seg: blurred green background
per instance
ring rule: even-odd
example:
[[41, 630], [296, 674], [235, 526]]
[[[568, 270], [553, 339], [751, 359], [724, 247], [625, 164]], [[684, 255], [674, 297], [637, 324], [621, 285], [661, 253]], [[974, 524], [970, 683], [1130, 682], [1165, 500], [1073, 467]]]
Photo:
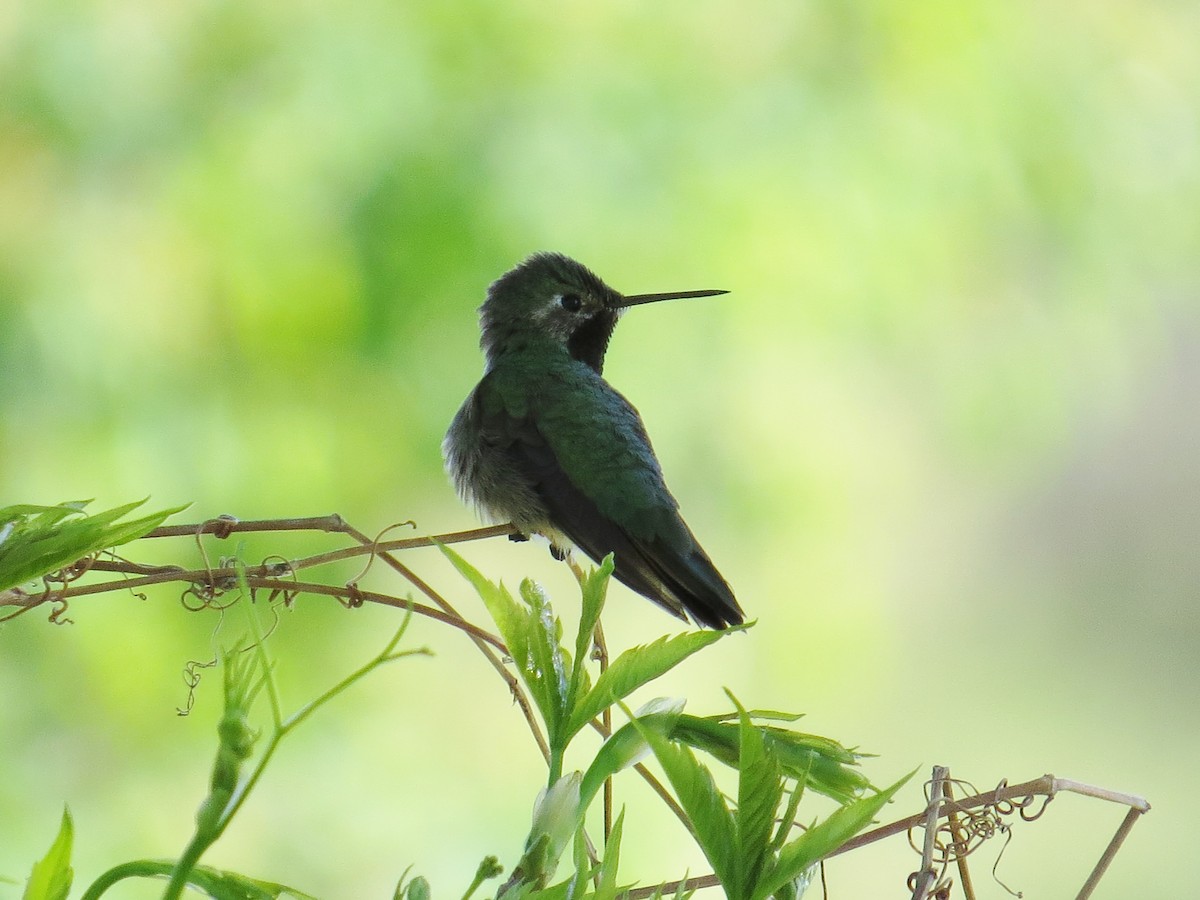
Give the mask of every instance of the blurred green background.
[[[97, 497], [96, 509], [150, 494], [156, 507], [194, 501], [179, 521], [340, 513], [368, 533], [413, 518], [424, 533], [472, 526], [441, 472], [440, 435], [481, 371], [475, 310], [491, 280], [534, 249], [562, 250], [625, 292], [721, 287], [729, 297], [634, 310], [618, 328], [605, 373], [641, 410], [683, 511], [759, 626], [687, 664], [663, 684], [701, 714], [727, 708], [722, 685], [751, 705], [807, 711], [806, 727], [881, 755], [867, 770], [879, 784], [939, 762], [983, 789], [1049, 772], [1147, 796], [1153, 803], [1097, 896], [1182, 896], [1190, 891], [1200, 722], [1200, 123], [1200, 5], [1168, 2], [840, 2], [493, 3], [21, 0], [0, 7], [0, 504]], [[396, 663], [300, 731], [209, 862], [337, 898], [385, 896], [410, 862], [443, 894], [461, 890], [486, 852], [514, 861], [543, 772], [503, 687], [463, 639], [423, 624], [413, 630], [438, 656]], [[50, 842], [64, 800], [76, 814], [78, 880], [133, 856], [170, 857], [182, 848], [211, 763], [219, 678], [205, 680], [192, 717], [178, 719], [184, 661], [211, 656], [216, 617], [184, 614], [172, 589], [76, 600], [66, 628], [31, 614], [0, 628], [0, 874], [21, 879]], [[305, 597], [284, 618], [273, 645], [288, 701], [305, 701], [377, 651], [398, 617]], [[1079, 887], [1124, 810], [1064, 795], [1037, 824], [1017, 826], [998, 873], [1028, 897], [1062, 897]], [[703, 863], [665, 816], [650, 811], [628, 838], [625, 875], [644, 881], [702, 871]], [[829, 866], [830, 896], [901, 896], [918, 859], [903, 843]], [[540, 546], [493, 542], [464, 552], [494, 577], [540, 579], [573, 616], [572, 580]], [[612, 590], [607, 625], [615, 649], [673, 630], [676, 623], [620, 587]], [[408, 561], [466, 609], [482, 614], [443, 560], [424, 550]], [[308, 552], [333, 540], [248, 539], [246, 557]], [[1007, 896], [989, 876], [999, 840], [973, 866], [981, 897]], [[196, 549], [184, 541], [129, 552], [194, 562]], [[920, 787], [909, 786], [895, 815], [921, 808]], [[650, 806], [631, 781], [618, 799]]]

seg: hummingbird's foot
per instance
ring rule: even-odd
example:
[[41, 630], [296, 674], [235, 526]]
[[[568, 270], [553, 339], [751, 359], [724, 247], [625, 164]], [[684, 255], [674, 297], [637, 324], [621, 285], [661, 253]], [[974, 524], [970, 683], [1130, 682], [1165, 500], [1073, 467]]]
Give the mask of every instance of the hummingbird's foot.
[[562, 561], [568, 558], [569, 554], [569, 549], [551, 543], [549, 548], [552, 556], [556, 561]]
[[513, 532], [508, 535], [508, 539], [513, 542], [525, 542], [530, 540], [529, 534], [518, 532]]

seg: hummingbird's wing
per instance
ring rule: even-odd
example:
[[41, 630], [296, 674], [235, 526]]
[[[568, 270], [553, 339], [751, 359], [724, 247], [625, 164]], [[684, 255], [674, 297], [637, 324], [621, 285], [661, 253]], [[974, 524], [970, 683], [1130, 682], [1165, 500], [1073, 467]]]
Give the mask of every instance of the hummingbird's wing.
[[481, 404], [481, 429], [493, 452], [501, 452], [544, 506], [551, 526], [564, 534], [596, 562], [611, 552], [615, 559], [616, 578], [682, 619], [689, 613], [698, 623], [717, 628], [740, 623], [744, 617], [734, 595], [679, 514], [677, 504], [667, 488], [646, 432], [635, 409], [600, 377], [584, 373], [585, 384], [572, 384], [573, 379], [544, 381], [537, 394], [518, 397], [501, 389]]
[[677, 512], [669, 528], [654, 530], [628, 528], [603, 513], [596, 502], [576, 486], [547, 445], [524, 441], [516, 448], [523, 471], [534, 479], [539, 493], [549, 512], [552, 524], [596, 562], [611, 552], [615, 557], [614, 577], [682, 619], [689, 613], [697, 621], [715, 629], [742, 622], [742, 614], [731, 591]]

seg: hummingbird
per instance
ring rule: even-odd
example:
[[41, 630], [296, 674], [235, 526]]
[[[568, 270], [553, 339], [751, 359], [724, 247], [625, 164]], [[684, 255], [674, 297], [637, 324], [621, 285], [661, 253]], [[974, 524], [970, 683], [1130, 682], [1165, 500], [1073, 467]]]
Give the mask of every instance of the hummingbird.
[[553, 557], [564, 560], [572, 543], [596, 563], [612, 552], [615, 578], [677, 617], [718, 629], [742, 623], [744, 615], [730, 588], [681, 517], [637, 409], [602, 377], [605, 353], [619, 318], [628, 307], [670, 299], [715, 296], [727, 291], [702, 290], [633, 295], [619, 294], [583, 265], [559, 253], [535, 253], [491, 284], [479, 312], [486, 373], [456, 414], [442, 445], [447, 469], [461, 498], [492, 520], [511, 522], [516, 530], [509, 539], [521, 541], [536, 533], [548, 539]]

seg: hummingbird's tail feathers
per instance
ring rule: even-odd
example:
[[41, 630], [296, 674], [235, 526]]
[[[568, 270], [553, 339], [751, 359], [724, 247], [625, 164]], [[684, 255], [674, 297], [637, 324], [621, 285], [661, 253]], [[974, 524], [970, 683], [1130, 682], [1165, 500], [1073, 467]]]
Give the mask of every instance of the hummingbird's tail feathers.
[[[645, 544], [636, 540], [631, 542], [639, 555], [632, 565], [649, 571], [641, 573], [657, 587], [660, 595], [672, 596], [699, 624], [718, 629], [743, 623], [744, 615], [728, 585], [699, 545], [690, 534], [691, 550], [679, 552], [665, 545], [665, 541], [657, 540]], [[618, 555], [615, 575], [620, 579], [622, 566]]]
[[620, 523], [601, 511], [594, 499], [580, 489], [566, 472], [554, 452], [531, 421], [509, 417], [503, 420], [506, 440], [503, 450], [507, 464], [522, 476], [524, 482], [544, 507], [545, 520], [537, 523], [514, 519], [522, 529], [560, 532], [597, 563], [609, 553], [614, 553], [614, 577], [685, 622], [689, 616], [701, 625], [718, 629], [743, 622], [743, 614], [732, 592], [678, 514], [665, 487], [660, 485], [659, 508], [641, 530]]
[[648, 540], [635, 537], [600, 511], [595, 503], [574, 485], [559, 467], [542, 465], [538, 470], [537, 492], [545, 503], [554, 526], [563, 533], [593, 560], [599, 562], [610, 552], [614, 554], [614, 577], [685, 622], [689, 614], [698, 624], [716, 629], [741, 624], [744, 616], [729, 587], [676, 513], [671, 539], [659, 537]]
[[582, 533], [573, 529], [563, 529], [587, 555], [598, 561], [610, 552], [614, 554], [614, 578], [682, 620], [690, 618], [703, 626], [719, 629], [743, 623], [744, 615], [727, 584], [697, 544], [690, 552], [680, 553], [661, 540], [643, 541], [631, 537], [611, 521], [604, 520], [604, 528]]

